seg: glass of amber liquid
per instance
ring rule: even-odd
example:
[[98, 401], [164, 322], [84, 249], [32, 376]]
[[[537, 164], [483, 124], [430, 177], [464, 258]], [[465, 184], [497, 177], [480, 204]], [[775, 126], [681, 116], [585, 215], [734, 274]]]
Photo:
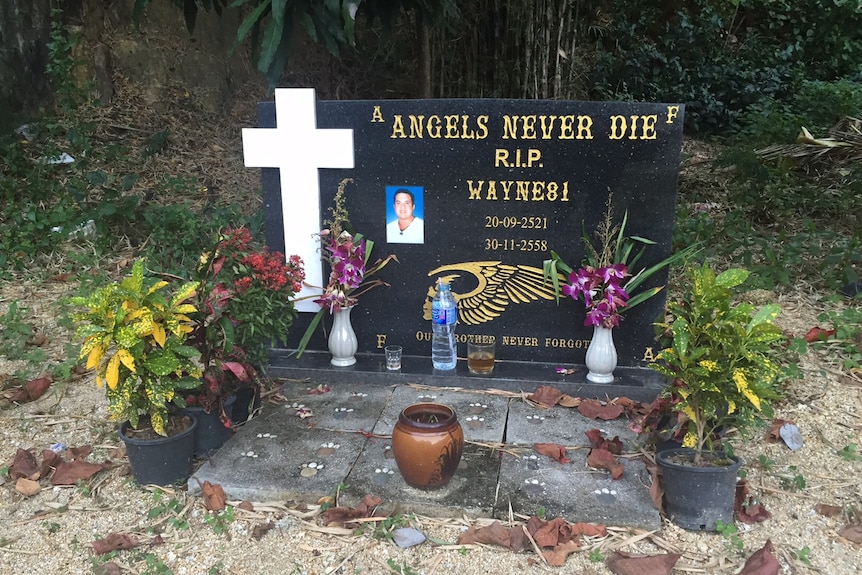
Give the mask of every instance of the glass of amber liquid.
[[492, 373], [495, 361], [495, 342], [468, 342], [468, 368], [471, 374], [486, 375]]

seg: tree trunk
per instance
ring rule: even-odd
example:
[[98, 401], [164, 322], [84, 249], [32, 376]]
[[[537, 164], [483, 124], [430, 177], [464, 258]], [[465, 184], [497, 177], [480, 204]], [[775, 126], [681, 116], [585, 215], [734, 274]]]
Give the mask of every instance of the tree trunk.
[[433, 98], [432, 83], [431, 56], [431, 44], [430, 31], [423, 18], [421, 13], [417, 8], [416, 13], [416, 18], [417, 34], [419, 42], [419, 96], [425, 99], [429, 99]]
[[49, 0], [1, 0], [0, 5], [0, 125], [8, 123], [12, 120], [11, 114], [16, 114], [37, 109], [50, 95], [48, 80], [45, 70], [48, 62], [48, 42], [50, 38], [51, 21], [50, 17], [51, 11]]

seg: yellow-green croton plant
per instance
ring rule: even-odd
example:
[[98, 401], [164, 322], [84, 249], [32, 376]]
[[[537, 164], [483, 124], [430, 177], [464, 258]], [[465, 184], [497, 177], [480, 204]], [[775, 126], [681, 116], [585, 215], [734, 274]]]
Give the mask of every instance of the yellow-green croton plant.
[[128, 421], [137, 430], [142, 415], [148, 417], [154, 431], [165, 436], [169, 405], [178, 390], [190, 389], [200, 385], [201, 371], [197, 361], [200, 352], [186, 344], [186, 337], [192, 330], [189, 314], [197, 311], [188, 301], [198, 287], [196, 282], [183, 283], [173, 290], [168, 289], [171, 283], [145, 276], [145, 260], [139, 259], [134, 264], [130, 275], [122, 280], [97, 289], [91, 295], [72, 298], [72, 303], [87, 310], [72, 315], [77, 324], [76, 335], [83, 340], [80, 357], [87, 360], [87, 368], [96, 370], [96, 383], [101, 387], [105, 386], [111, 419]]

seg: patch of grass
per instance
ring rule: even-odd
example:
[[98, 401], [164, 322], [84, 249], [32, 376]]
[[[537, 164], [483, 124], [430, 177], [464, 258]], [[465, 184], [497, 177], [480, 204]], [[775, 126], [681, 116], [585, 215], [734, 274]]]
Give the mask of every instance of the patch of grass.
[[55, 534], [59, 532], [61, 528], [60, 524], [53, 522], [44, 521], [41, 525], [49, 534]]
[[189, 523], [181, 514], [184, 508], [183, 503], [176, 499], [171, 498], [165, 501], [162, 491], [153, 491], [153, 499], [156, 504], [147, 514], [148, 519], [154, 519], [166, 516], [170, 516], [167, 520], [168, 525], [178, 530], [185, 530], [189, 528]]
[[158, 556], [152, 553], [147, 553], [144, 558], [146, 569], [142, 571], [142, 575], [173, 575], [173, 573]]
[[807, 482], [805, 478], [802, 474], [796, 473], [797, 469], [797, 466], [789, 466], [789, 469], [794, 475], [787, 475], [779, 476], [779, 481], [782, 489], [793, 492], [806, 490]]
[[738, 533], [739, 533], [738, 529], [734, 523], [730, 523], [726, 524], [719, 519], [716, 523], [716, 531], [722, 535], [727, 541], [730, 546], [738, 550], [742, 550], [744, 547], [744, 543]]
[[213, 530], [216, 535], [227, 533], [230, 525], [235, 519], [233, 507], [229, 506], [223, 510], [218, 512], [208, 513], [204, 518], [206, 522]]
[[0, 314], [0, 356], [5, 356], [8, 360], [24, 362], [24, 367], [16, 370], [14, 374], [15, 378], [26, 381], [31, 379], [44, 371], [48, 357], [46, 351], [32, 340], [36, 332], [33, 324], [26, 320], [28, 309], [16, 301], [11, 301], [5, 314]]
[[843, 448], [837, 451], [837, 454], [847, 461], [858, 461], [862, 460], [862, 456], [857, 451], [856, 445], [851, 443], [847, 445]]
[[597, 563], [605, 561], [605, 557], [601, 551], [600, 547], [594, 547], [590, 552], [588, 558], [592, 562]]
[[834, 297], [830, 300], [833, 307], [819, 314], [818, 319], [821, 323], [820, 327], [825, 330], [833, 330], [834, 334], [809, 343], [801, 338], [795, 338], [791, 343], [791, 349], [799, 353], [805, 353], [808, 348], [829, 352], [829, 356], [839, 358], [841, 368], [848, 370], [862, 370], [862, 296], [858, 296], [848, 305]]
[[775, 464], [775, 460], [774, 460], [763, 454], [758, 456], [757, 462], [760, 467], [767, 472], [771, 471]]
[[390, 557], [387, 561], [387, 564], [391, 572], [398, 575], [420, 575], [417, 571], [406, 563], [400, 563], [400, 564]]
[[396, 514], [374, 524], [368, 523], [363, 524], [360, 528], [356, 530], [357, 534], [370, 533], [374, 538], [392, 540], [392, 532], [396, 529], [409, 526], [410, 522], [410, 517], [402, 514]]
[[83, 497], [89, 497], [92, 495], [92, 491], [89, 485], [85, 480], [79, 479], [76, 483], [76, 492]]
[[807, 546], [805, 546], [798, 551], [791, 551], [791, 555], [796, 559], [808, 566], [811, 567], [813, 566], [810, 558], [810, 548]]

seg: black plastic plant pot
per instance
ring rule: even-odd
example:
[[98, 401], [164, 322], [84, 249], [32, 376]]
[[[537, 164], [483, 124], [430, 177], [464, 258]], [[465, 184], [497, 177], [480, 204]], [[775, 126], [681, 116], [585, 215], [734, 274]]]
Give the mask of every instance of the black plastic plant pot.
[[261, 396], [258, 389], [250, 386], [239, 388], [235, 394], [236, 400], [233, 407], [231, 419], [234, 425], [238, 425], [247, 421], [251, 412], [258, 410], [261, 406]]
[[717, 522], [732, 524], [734, 516], [734, 501], [738, 470], [741, 466], [741, 461], [737, 456], [728, 457], [723, 454], [704, 454], [706, 465], [698, 466], [693, 465], [694, 450], [686, 448], [675, 448], [662, 451], [657, 454], [656, 460], [662, 472], [662, 484], [664, 491], [664, 511], [671, 521], [683, 528], [698, 531], [715, 531]]
[[192, 425], [180, 434], [156, 439], [138, 439], [125, 435], [130, 426], [129, 422], [124, 423], [117, 432], [125, 444], [132, 473], [136, 481], [140, 484], [170, 485], [187, 480], [193, 471], [194, 435], [198, 422], [194, 415], [188, 415], [192, 421]]
[[[218, 408], [213, 409], [208, 412], [203, 408], [198, 406], [188, 406], [183, 409], [183, 413], [194, 415], [197, 420], [197, 424], [194, 434], [194, 456], [199, 458], [210, 454], [221, 447], [231, 437], [233, 433], [230, 427], [226, 427], [221, 419], [221, 414]], [[232, 409], [237, 397], [232, 395], [225, 400], [223, 406], [228, 419], [232, 420]]]

